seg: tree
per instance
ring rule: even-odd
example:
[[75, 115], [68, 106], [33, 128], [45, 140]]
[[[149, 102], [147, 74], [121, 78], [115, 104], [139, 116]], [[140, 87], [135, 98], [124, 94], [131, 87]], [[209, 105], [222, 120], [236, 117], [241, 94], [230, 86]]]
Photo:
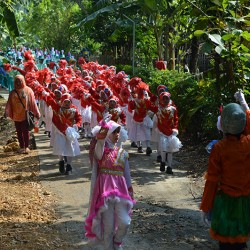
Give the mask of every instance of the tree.
[[6, 38], [7, 33], [12, 39], [15, 39], [18, 35], [19, 37], [19, 32], [15, 16], [14, 12], [14, 8], [15, 6], [13, 1], [1, 1], [0, 4], [0, 30], [2, 34], [2, 38], [1, 36], [0, 39], [2, 39], [4, 34]]
[[250, 51], [249, 46], [250, 38], [250, 34], [247, 28], [250, 22], [250, 18], [247, 6], [248, 6], [248, 1], [226, 1], [214, 1], [205, 12], [209, 15], [209, 26], [208, 24], [201, 30], [197, 30], [193, 33], [198, 37], [203, 39], [205, 43], [203, 46], [207, 53], [214, 53], [215, 62], [214, 66], [216, 74], [216, 82], [218, 91], [228, 92], [234, 93], [237, 88], [242, 87], [246, 84], [250, 76]]
[[[69, 51], [73, 47], [72, 44], [75, 45], [80, 42], [79, 40], [78, 33], [72, 30], [71, 26], [75, 21], [76, 16], [80, 10], [78, 5], [72, 1], [68, 0], [60, 0], [56, 1], [48, 0], [43, 0], [37, 5], [31, 4], [29, 8], [29, 12], [22, 21], [22, 29], [24, 33], [27, 37], [28, 42], [39, 45], [40, 47], [44, 47], [49, 48], [54, 47], [61, 50]], [[28, 34], [32, 34], [32, 37], [29, 37]]]

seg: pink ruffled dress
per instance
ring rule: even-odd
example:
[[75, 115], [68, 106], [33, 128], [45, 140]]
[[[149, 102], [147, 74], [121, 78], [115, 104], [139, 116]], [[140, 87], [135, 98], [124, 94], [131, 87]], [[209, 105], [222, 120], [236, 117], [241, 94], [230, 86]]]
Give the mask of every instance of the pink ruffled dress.
[[107, 209], [109, 201], [116, 202], [122, 202], [127, 208], [128, 214], [131, 215], [131, 210], [135, 202], [130, 196], [128, 190], [127, 184], [124, 175], [126, 165], [125, 163], [128, 159], [128, 153], [122, 149], [116, 147], [112, 148], [108, 148], [105, 144], [104, 153], [102, 159], [98, 163], [98, 175], [95, 183], [94, 190], [90, 206], [89, 214], [85, 221], [86, 237], [93, 242], [98, 242], [102, 241], [103, 229], [104, 225], [102, 223], [101, 216], [103, 212]]

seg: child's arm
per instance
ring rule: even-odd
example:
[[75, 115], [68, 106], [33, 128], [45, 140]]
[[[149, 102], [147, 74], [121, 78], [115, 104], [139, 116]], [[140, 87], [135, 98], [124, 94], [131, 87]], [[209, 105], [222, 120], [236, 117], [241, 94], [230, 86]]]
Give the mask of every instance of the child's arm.
[[243, 94], [242, 90], [237, 91], [234, 95], [234, 96], [236, 100], [237, 101], [239, 102], [241, 106], [244, 110], [244, 111], [249, 110], [249, 107], [245, 99], [244, 92]]
[[213, 206], [214, 199], [218, 188], [218, 183], [216, 182], [209, 181], [207, 180], [205, 184], [204, 192], [203, 195], [201, 205], [200, 204], [200, 209], [205, 212], [207, 212], [211, 210]]
[[111, 116], [108, 116], [100, 122], [101, 127], [99, 131], [96, 136], [97, 142], [95, 148], [94, 156], [97, 160], [101, 160], [104, 152], [105, 140], [106, 139], [110, 126], [107, 124], [109, 120], [110, 122]]
[[129, 194], [132, 199], [134, 199], [133, 189], [131, 181], [130, 168], [128, 159], [126, 159], [125, 162], [124, 174], [124, 178], [125, 178]]
[[95, 147], [94, 156], [96, 160], [101, 160], [104, 152], [105, 139], [98, 139], [96, 144]]

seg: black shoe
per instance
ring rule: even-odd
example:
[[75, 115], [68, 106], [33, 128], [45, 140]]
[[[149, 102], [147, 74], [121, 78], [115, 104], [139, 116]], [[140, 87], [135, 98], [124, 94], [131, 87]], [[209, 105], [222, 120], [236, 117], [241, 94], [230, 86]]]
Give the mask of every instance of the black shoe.
[[138, 148], [137, 144], [134, 142], [132, 142], [131, 145], [131, 147], [136, 148]]
[[146, 155], [149, 156], [151, 155], [152, 151], [153, 150], [149, 147], [147, 147], [146, 151]]
[[143, 147], [138, 147], [138, 151], [137, 149], [138, 153], [143, 153], [144, 152], [142, 148]]
[[166, 172], [168, 174], [173, 174], [172, 168], [168, 166]]
[[65, 175], [69, 175], [69, 172], [73, 173], [72, 172], [72, 168], [70, 164], [67, 164], [66, 167]]
[[161, 162], [160, 166], [160, 170], [161, 172], [165, 172], [165, 162]]
[[63, 156], [65, 162], [67, 163], [67, 156]]
[[59, 162], [59, 172], [63, 174], [64, 172], [65, 174], [64, 160], [60, 161]]
[[40, 128], [45, 127], [45, 123], [46, 122], [42, 121], [39, 127]]
[[158, 155], [157, 158], [157, 162], [161, 162], [162, 158], [161, 155]]

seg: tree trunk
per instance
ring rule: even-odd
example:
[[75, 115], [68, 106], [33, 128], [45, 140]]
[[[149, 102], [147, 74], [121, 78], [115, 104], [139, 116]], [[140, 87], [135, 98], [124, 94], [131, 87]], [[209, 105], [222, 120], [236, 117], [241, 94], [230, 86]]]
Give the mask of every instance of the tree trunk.
[[164, 33], [164, 42], [165, 46], [164, 55], [164, 59], [167, 61], [169, 61], [170, 58], [169, 53], [169, 48], [168, 50], [169, 46], [169, 26], [166, 26]]
[[196, 74], [198, 59], [199, 49], [199, 45], [197, 37], [193, 37], [192, 40], [191, 47], [191, 51], [190, 62], [188, 66], [189, 66], [190, 72], [194, 74], [195, 72]]
[[176, 61], [175, 52], [175, 47], [173, 43], [170, 43], [169, 46], [169, 52], [170, 60], [168, 62], [168, 69], [170, 70], [174, 70], [175, 68], [175, 63], [176, 65], [175, 59]]
[[214, 71], [215, 69], [216, 81], [215, 83], [218, 94], [219, 93], [221, 92], [220, 87], [220, 80], [221, 82], [220, 75], [220, 64], [221, 60], [220, 56], [216, 53], [214, 57], [215, 60]]

